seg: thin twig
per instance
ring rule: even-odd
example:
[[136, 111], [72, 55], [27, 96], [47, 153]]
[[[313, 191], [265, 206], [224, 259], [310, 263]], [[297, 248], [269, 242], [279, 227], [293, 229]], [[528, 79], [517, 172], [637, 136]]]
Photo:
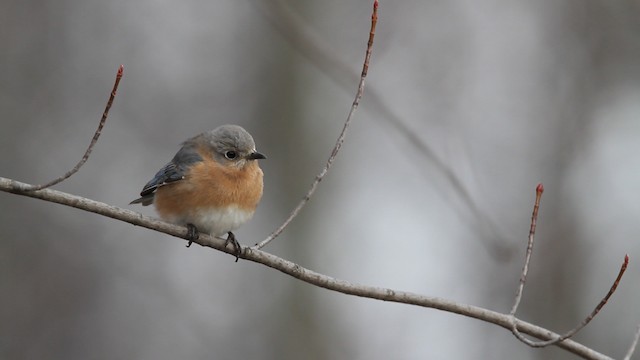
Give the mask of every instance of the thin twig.
[[[614, 282], [605, 296], [589, 315], [579, 324], [573, 329], [555, 338], [544, 341], [533, 341], [524, 337], [518, 330], [516, 322], [512, 323], [512, 332], [519, 340], [532, 347], [540, 348], [556, 344], [572, 337], [590, 323], [593, 319], [601, 310], [616, 290], [623, 275], [628, 265], [629, 258], [626, 254], [618, 274]], [[515, 318], [515, 314], [511, 314]]]
[[82, 158], [73, 168], [62, 176], [51, 181], [45, 184], [37, 185], [32, 185], [22, 190], [29, 191], [33, 191], [45, 189], [55, 185], [67, 179], [76, 173], [84, 164], [88, 159], [100, 135], [108, 116], [109, 111], [113, 103], [120, 81], [123, 76], [123, 64], [118, 69], [114, 85], [104, 111], [98, 127], [92, 139], [90, 144]]
[[364, 91], [365, 79], [367, 75], [370, 61], [375, 33], [378, 17], [377, 13], [379, 4], [378, 0], [374, 0], [369, 37], [362, 71], [356, 95], [342, 130], [330, 155], [325, 165], [320, 173], [315, 178], [311, 186], [306, 194], [297, 206], [293, 210], [288, 217], [275, 231], [262, 241], [254, 245], [253, 249], [261, 249], [274, 239], [279, 236], [290, 223], [299, 213], [311, 198], [315, 192], [319, 184], [326, 175], [334, 161], [344, 142], [348, 128], [358, 107]]
[[528, 272], [529, 265], [532, 253], [536, 228], [537, 224], [538, 212], [542, 195], [544, 191], [543, 183], [539, 183], [536, 188], [536, 197], [533, 210], [526, 252], [525, 260], [521, 274], [514, 304], [510, 312], [510, 315], [515, 317], [515, 314], [521, 301], [522, 296]]
[[[404, 138], [406, 144], [414, 147], [413, 153], [426, 157], [436, 171], [440, 173], [447, 183], [469, 210], [470, 219], [460, 207], [454, 207], [464, 223], [479, 232], [479, 237], [484, 248], [494, 259], [501, 261], [512, 256], [515, 252], [515, 247], [507, 242], [504, 232], [496, 222], [476, 201], [468, 188], [456, 173], [449, 162], [442, 158], [429, 143], [419, 136], [420, 132], [416, 131], [404, 120], [387, 105], [384, 96], [374, 87], [368, 87], [367, 92], [367, 107], [371, 113], [376, 113], [375, 120], [381, 121], [390, 126], [389, 131], [394, 131]], [[350, 66], [334, 54], [339, 53], [322, 37], [318, 36], [317, 31], [309, 26], [308, 22], [291, 7], [291, 2], [284, 0], [255, 0], [251, 2], [272, 26], [295, 50], [329, 78], [341, 87], [348, 90], [359, 75], [353, 73]], [[430, 171], [428, 176], [432, 181], [434, 172]], [[447, 194], [444, 190], [438, 194]]]
[[630, 347], [628, 351], [623, 360], [630, 360], [637, 346], [640, 339], [640, 325], [638, 325], [634, 338]]
[[[513, 323], [513, 316], [474, 306], [460, 303], [445, 299], [392, 289], [362, 285], [331, 277], [305, 268], [299, 265], [266, 252], [243, 246], [240, 257], [244, 259], [270, 267], [307, 283], [344, 294], [441, 310], [480, 320], [510, 329]], [[121, 208], [86, 198], [51, 189], [27, 192], [22, 190], [30, 185], [10, 179], [0, 177], [0, 191], [26, 196], [77, 208], [140, 226], [187, 240], [187, 228], [152, 218], [130, 210]], [[586, 359], [603, 360], [611, 360], [611, 358], [571, 339], [567, 339], [555, 345]], [[515, 319], [518, 329], [522, 332], [540, 339], [556, 339], [559, 335], [549, 330], [521, 320]], [[235, 250], [232, 246], [226, 247], [224, 240], [218, 240], [206, 234], [201, 234], [194, 243], [231, 254], [235, 257]]]
[[625, 272], [630, 258], [626, 255], [616, 278], [606, 295], [588, 316], [579, 324], [574, 328], [566, 333], [544, 341], [533, 341], [524, 337], [518, 329], [518, 324], [515, 316], [521, 299], [527, 275], [534, 242], [538, 213], [541, 197], [544, 190], [542, 183], [537, 185], [536, 192], [536, 199], [532, 216], [528, 243], [527, 246], [525, 261], [521, 275], [518, 288], [515, 299], [510, 315], [512, 319], [511, 330], [515, 337], [522, 342], [532, 347], [544, 347], [557, 344], [573, 336], [588, 324], [601, 310], [616, 290], [622, 277]]

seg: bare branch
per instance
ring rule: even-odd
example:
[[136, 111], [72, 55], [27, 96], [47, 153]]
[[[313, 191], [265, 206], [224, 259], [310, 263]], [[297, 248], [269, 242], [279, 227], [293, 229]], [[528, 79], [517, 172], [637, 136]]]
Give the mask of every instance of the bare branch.
[[[579, 324], [576, 327], [562, 335], [554, 339], [550, 339], [545, 341], [533, 341], [524, 337], [519, 333], [516, 322], [512, 325], [512, 331], [519, 340], [532, 347], [544, 347], [556, 344], [572, 337], [586, 326], [601, 310], [616, 290], [623, 275], [627, 268], [629, 259], [628, 255], [625, 255], [625, 257], [618, 274], [614, 282], [605, 296], [589, 315]], [[511, 314], [515, 318], [515, 314]]]
[[[421, 154], [427, 158], [435, 169], [440, 173], [470, 211], [471, 219], [467, 219], [461, 209], [455, 209], [463, 219], [464, 223], [476, 228], [480, 228], [482, 243], [485, 249], [494, 259], [503, 260], [512, 256], [515, 252], [515, 247], [507, 244], [505, 235], [498, 225], [482, 208], [474, 199], [470, 191], [456, 173], [449, 163], [438, 154], [433, 147], [422, 139], [417, 132], [387, 106], [384, 98], [376, 88], [369, 87], [367, 91], [367, 107], [376, 115], [375, 119], [385, 122], [401, 136], [405, 138], [407, 143], [415, 148], [417, 154]], [[317, 36], [317, 32], [298, 14], [291, 7], [289, 2], [282, 0], [256, 0], [251, 3], [261, 11], [276, 31], [298, 51], [300, 55], [306, 58], [328, 77], [344, 89], [350, 89], [351, 85], [357, 78], [350, 66], [333, 54], [338, 53], [321, 37]]]
[[521, 299], [527, 275], [534, 242], [538, 213], [541, 198], [544, 188], [542, 184], [538, 184], [536, 191], [536, 198], [532, 216], [528, 243], [527, 246], [525, 261], [521, 275], [519, 284], [514, 303], [510, 315], [512, 319], [511, 330], [515, 337], [522, 342], [532, 347], [544, 347], [557, 344], [573, 336], [588, 324], [601, 310], [616, 290], [622, 277], [625, 272], [630, 258], [626, 255], [616, 278], [606, 295], [588, 316], [579, 324], [576, 327], [562, 335], [543, 341], [533, 341], [525, 337], [520, 333], [515, 315]]
[[115, 98], [118, 86], [123, 75], [123, 65], [120, 65], [117, 72], [115, 82], [101, 119], [88, 148], [80, 161], [69, 171], [62, 176], [51, 181], [45, 184], [37, 185], [29, 185], [28, 188], [22, 189], [25, 191], [34, 191], [48, 188], [57, 184], [67, 179], [76, 173], [84, 164], [88, 159], [100, 135], [108, 116], [109, 111]]
[[640, 338], [640, 325], [638, 325], [634, 338], [630, 347], [628, 351], [623, 360], [630, 360], [638, 344], [638, 342]]
[[[532, 253], [536, 228], [537, 222], [538, 212], [542, 195], [544, 191], [543, 183], [539, 183], [536, 188], [536, 197], [533, 210], [526, 252], [525, 260], [521, 274], [520, 279], [513, 306], [509, 314], [515, 318], [515, 316], [521, 300], [528, 271], [528, 269]], [[517, 329], [513, 330], [517, 332]]]
[[362, 71], [356, 95], [342, 130], [330, 155], [325, 165], [322, 170], [316, 177], [307, 193], [297, 206], [293, 210], [288, 217], [275, 231], [262, 241], [254, 245], [254, 249], [261, 249], [282, 233], [289, 224], [299, 213], [316, 191], [317, 187], [327, 173], [334, 161], [344, 142], [348, 128], [358, 107], [364, 91], [365, 79], [367, 75], [372, 52], [373, 42], [375, 35], [375, 29], [377, 24], [378, 16], [377, 12], [378, 8], [378, 0], [374, 0], [369, 37]]
[[[357, 284], [327, 276], [305, 268], [299, 265], [266, 252], [248, 247], [243, 247], [240, 257], [273, 268], [307, 283], [345, 294], [386, 301], [413, 305], [445, 311], [495, 324], [509, 330], [515, 322], [519, 331], [543, 340], [556, 339], [559, 335], [549, 330], [518, 319], [509, 314], [504, 314], [471, 305], [463, 304], [446, 299], [390, 289]], [[65, 205], [92, 212], [181, 238], [187, 239], [187, 228], [151, 218], [130, 210], [120, 208], [104, 203], [51, 189], [46, 189], [35, 191], [24, 191], [31, 185], [0, 177], [0, 190]], [[556, 345], [586, 359], [602, 360], [611, 358], [573, 340], [567, 339], [554, 345]], [[225, 241], [201, 233], [199, 239], [194, 242], [200, 245], [222, 251], [235, 256], [235, 249], [230, 246], [225, 248]]]

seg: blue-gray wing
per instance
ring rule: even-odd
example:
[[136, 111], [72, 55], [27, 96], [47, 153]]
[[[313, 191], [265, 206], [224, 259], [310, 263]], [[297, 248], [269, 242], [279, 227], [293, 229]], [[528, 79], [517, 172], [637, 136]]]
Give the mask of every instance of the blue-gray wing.
[[193, 146], [189, 146], [187, 145], [180, 149], [173, 159], [162, 168], [155, 175], [143, 188], [140, 194], [141, 198], [132, 201], [131, 204], [140, 203], [144, 206], [152, 204], [155, 190], [159, 187], [170, 183], [184, 179], [185, 176], [189, 168], [194, 164], [203, 160]]

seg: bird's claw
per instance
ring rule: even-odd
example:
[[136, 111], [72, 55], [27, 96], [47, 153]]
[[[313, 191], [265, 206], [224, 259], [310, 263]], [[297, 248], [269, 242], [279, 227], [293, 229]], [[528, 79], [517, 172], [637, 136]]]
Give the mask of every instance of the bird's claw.
[[189, 223], [188, 225], [187, 223], [187, 237], [188, 243], [186, 247], [190, 247], [193, 242], [194, 241], [198, 240], [199, 236], [198, 228], [194, 225]]
[[237, 240], [235, 236], [232, 232], [228, 232], [228, 235], [226, 240], [225, 245], [226, 246], [231, 243], [233, 245], [235, 252], [234, 254], [236, 258], [235, 262], [238, 262], [240, 256], [242, 251], [240, 244]]

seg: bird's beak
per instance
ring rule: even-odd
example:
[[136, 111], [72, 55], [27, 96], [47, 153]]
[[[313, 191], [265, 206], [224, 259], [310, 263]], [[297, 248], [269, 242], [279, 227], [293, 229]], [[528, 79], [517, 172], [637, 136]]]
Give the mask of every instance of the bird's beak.
[[249, 154], [248, 158], [249, 160], [266, 159], [266, 156], [261, 153], [257, 152], [252, 152], [254, 153]]

